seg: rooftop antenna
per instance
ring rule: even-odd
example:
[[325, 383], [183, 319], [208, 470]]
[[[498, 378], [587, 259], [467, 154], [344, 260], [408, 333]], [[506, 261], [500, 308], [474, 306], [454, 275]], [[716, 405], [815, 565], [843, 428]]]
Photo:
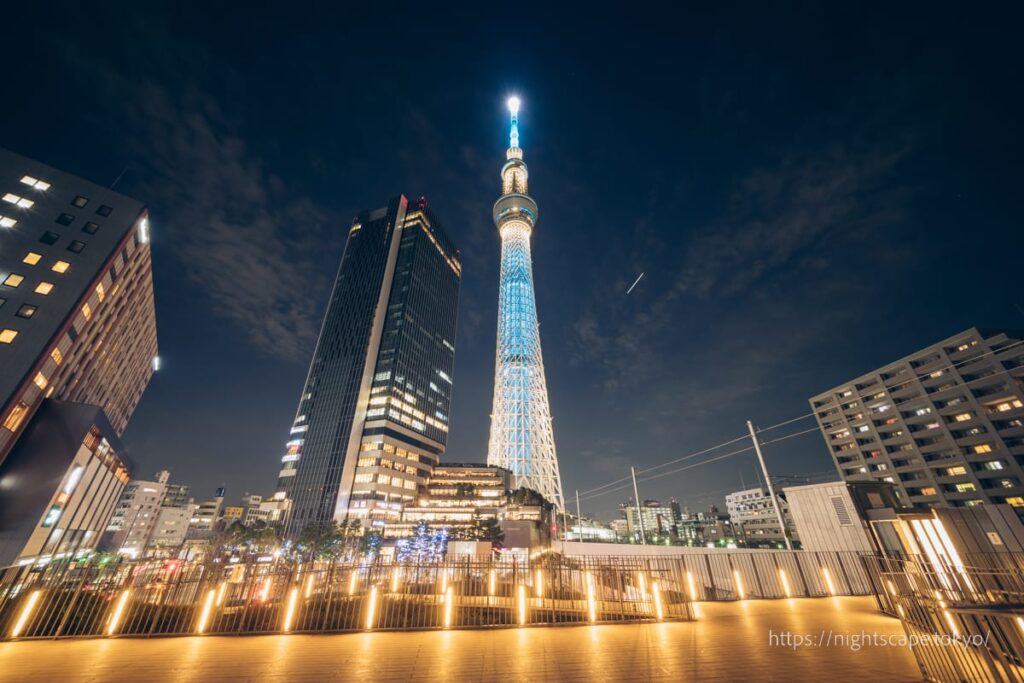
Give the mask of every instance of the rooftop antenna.
[[516, 96], [513, 96], [508, 99], [507, 104], [511, 115], [510, 138], [510, 148], [519, 148], [518, 117], [518, 113], [521, 103], [520, 99]]
[[128, 166], [126, 165], [119, 174], [113, 182], [108, 189], [113, 190], [115, 186], [116, 186], [128, 169]]

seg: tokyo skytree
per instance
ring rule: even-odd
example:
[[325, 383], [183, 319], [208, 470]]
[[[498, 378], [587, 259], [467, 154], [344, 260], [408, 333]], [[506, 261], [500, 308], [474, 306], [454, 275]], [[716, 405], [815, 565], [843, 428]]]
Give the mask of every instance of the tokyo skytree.
[[507, 101], [511, 116], [510, 143], [501, 172], [502, 194], [493, 207], [493, 218], [502, 239], [495, 377], [487, 463], [508, 469], [515, 475], [517, 484], [535, 490], [561, 510], [564, 505], [542, 355], [532, 273], [530, 242], [538, 213], [536, 202], [528, 195], [528, 172], [519, 143], [518, 119], [519, 99], [514, 96]]

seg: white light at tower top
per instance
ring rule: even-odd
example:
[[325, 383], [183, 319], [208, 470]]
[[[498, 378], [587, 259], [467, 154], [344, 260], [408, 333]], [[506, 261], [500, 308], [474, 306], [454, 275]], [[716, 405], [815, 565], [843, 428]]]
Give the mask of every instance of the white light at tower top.
[[517, 115], [520, 107], [521, 101], [517, 96], [512, 96], [508, 99], [507, 104], [509, 110], [513, 116]]

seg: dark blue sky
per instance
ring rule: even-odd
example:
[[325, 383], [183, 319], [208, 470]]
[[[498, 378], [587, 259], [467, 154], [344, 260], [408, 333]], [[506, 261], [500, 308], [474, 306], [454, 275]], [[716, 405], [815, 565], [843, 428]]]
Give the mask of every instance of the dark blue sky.
[[[506, 141], [504, 97], [513, 90], [523, 96], [522, 140], [541, 217], [534, 239], [535, 279], [556, 436], [566, 492], [591, 489], [628, 473], [741, 436], [748, 417], [763, 426], [808, 413], [807, 397], [972, 325], [1021, 327], [1021, 116], [1019, 8], [934, 4], [833, 7], [828, 3], [673, 10], [671, 15], [504, 4], [485, 16], [479, 3], [448, 14], [426, 4], [374, 13], [333, 6], [269, 9], [232, 3], [100, 5], [85, 10], [59, 5], [5, 12], [8, 70], [0, 120], [0, 144], [100, 183], [113, 183], [151, 209], [159, 336], [164, 368], [151, 384], [124, 438], [142, 477], [164, 467], [203, 498], [224, 481], [232, 498], [248, 490], [270, 494], [351, 215], [399, 193], [425, 195], [463, 252], [464, 268], [449, 460], [484, 460], [493, 372], [499, 241], [490, 218]], [[747, 453], [643, 484], [643, 496], [677, 496], [699, 509], [754, 477], [754, 459]], [[825, 445], [813, 433], [766, 448], [772, 470], [784, 475], [832, 471]], [[583, 509], [610, 515], [627, 491], [588, 500]], [[778, 435], [814, 426], [806, 419], [772, 433]], [[629, 296], [624, 292], [642, 270], [647, 275]]]

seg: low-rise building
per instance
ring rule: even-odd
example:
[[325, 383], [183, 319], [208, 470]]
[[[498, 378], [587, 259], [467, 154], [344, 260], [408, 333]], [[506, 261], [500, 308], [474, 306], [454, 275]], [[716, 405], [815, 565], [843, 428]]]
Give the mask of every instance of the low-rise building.
[[677, 537], [677, 517], [678, 503], [673, 502], [666, 505], [655, 499], [645, 499], [638, 509], [634, 501], [621, 504], [620, 508], [627, 523], [627, 535], [639, 542], [642, 533], [648, 541]]
[[792, 522], [787, 503], [782, 497], [777, 498], [787, 529], [780, 528], [775, 508], [767, 489], [758, 487], [735, 492], [726, 496], [726, 505], [731, 523], [736, 527], [743, 544], [749, 547], [762, 547], [767, 548], [784, 547], [787, 532], [792, 534]]
[[125, 488], [107, 526], [101, 546], [104, 550], [136, 558], [144, 555], [154, 531], [166, 491], [170, 473], [165, 470], [158, 472], [154, 480], [131, 480]]
[[121, 446], [114, 430], [99, 407], [45, 399], [0, 467], [0, 567], [69, 556], [91, 551], [97, 546], [106, 523], [128, 480], [128, 472], [119, 454]]

